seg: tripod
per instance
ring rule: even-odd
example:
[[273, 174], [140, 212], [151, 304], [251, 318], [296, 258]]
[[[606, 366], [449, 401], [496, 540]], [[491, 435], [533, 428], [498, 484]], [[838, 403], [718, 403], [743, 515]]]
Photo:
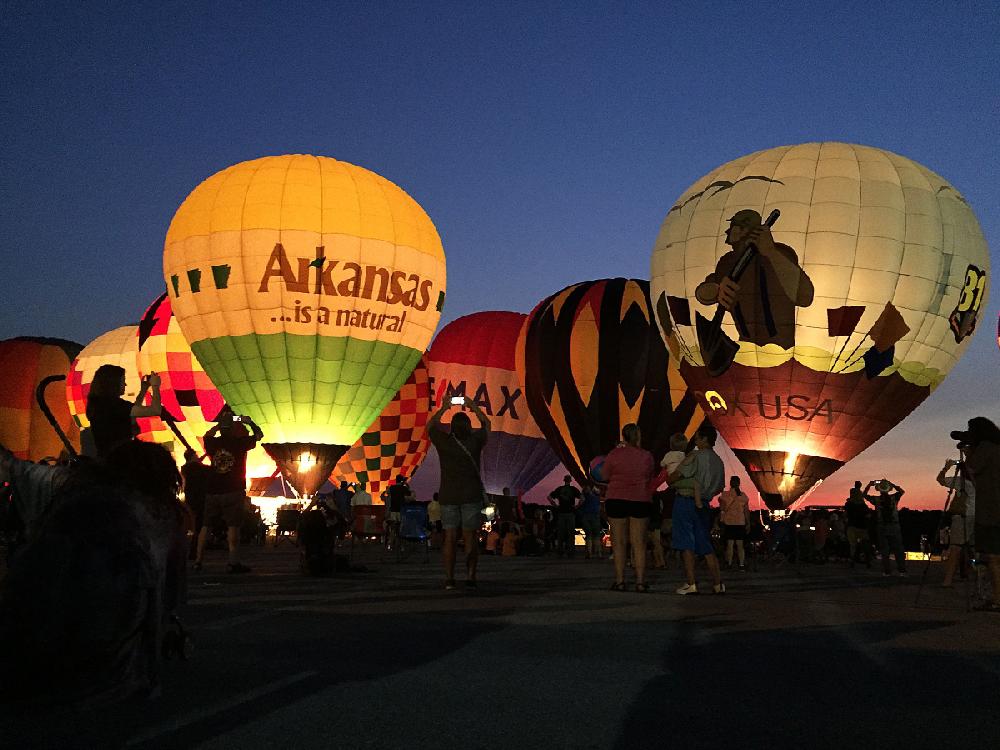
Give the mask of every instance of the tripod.
[[[949, 512], [957, 493], [956, 487], [964, 491], [964, 481], [961, 468], [963, 456], [960, 452], [960, 460], [953, 463], [954, 471], [947, 483], [948, 490], [941, 518], [935, 532], [936, 539], [940, 539], [940, 533], [945, 524], [950, 524], [951, 515]], [[959, 554], [964, 553], [968, 558], [972, 548], [969, 542], [969, 530], [964, 523], [964, 532], [962, 541], [960, 545], [954, 545], [949, 538], [949, 548], [959, 547]], [[914, 606], [918, 606], [931, 564], [929, 555], [923, 570], [915, 599]], [[966, 612], [970, 612], [972, 608], [972, 597], [970, 591], [970, 582], [967, 576], [965, 583]]]

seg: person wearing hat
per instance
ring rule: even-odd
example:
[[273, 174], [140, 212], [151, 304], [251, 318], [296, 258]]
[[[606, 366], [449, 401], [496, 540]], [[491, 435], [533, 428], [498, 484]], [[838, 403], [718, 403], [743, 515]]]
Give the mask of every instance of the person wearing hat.
[[968, 430], [951, 432], [951, 437], [958, 441], [966, 456], [964, 468], [975, 489], [975, 508], [974, 541], [976, 552], [987, 556], [991, 580], [992, 600], [980, 608], [992, 612], [1000, 612], [1000, 428], [986, 417], [974, 417], [968, 421]]
[[[787, 350], [794, 346], [795, 308], [811, 306], [814, 295], [813, 283], [799, 264], [796, 253], [791, 247], [774, 241], [770, 229], [763, 225], [760, 214], [751, 208], [738, 211], [729, 219], [730, 225], [725, 234], [727, 244], [734, 248], [719, 259], [715, 269], [696, 289], [696, 298], [704, 305], [718, 304], [731, 312], [741, 340], [760, 345], [775, 344]], [[757, 253], [747, 266], [738, 282], [729, 277], [750, 244], [756, 247]]]
[[[884, 576], [892, 575], [889, 557], [890, 547], [896, 559], [897, 575], [904, 578], [907, 574], [905, 567], [905, 554], [898, 514], [898, 504], [905, 491], [902, 488], [884, 478], [870, 481], [863, 492], [863, 497], [876, 510], [878, 537]], [[873, 495], [870, 491], [873, 487], [878, 491], [879, 495]]]

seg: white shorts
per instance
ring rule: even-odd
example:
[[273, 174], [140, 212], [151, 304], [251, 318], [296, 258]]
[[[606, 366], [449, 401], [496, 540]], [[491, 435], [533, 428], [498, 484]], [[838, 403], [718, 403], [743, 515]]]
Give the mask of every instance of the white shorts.
[[[960, 545], [973, 542], [971, 530], [975, 527], [972, 523], [967, 524], [965, 516], [957, 515], [952, 515], [949, 536], [949, 545]], [[966, 529], [970, 529], [968, 538], [966, 538]]]

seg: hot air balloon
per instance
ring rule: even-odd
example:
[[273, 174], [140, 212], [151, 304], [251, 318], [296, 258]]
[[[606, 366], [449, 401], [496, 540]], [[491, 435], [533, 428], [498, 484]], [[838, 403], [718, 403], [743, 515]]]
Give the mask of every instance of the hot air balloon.
[[393, 483], [398, 475], [411, 477], [426, 456], [429, 445], [427, 425], [430, 415], [430, 388], [427, 365], [421, 360], [394, 398], [390, 401], [376, 420], [338, 462], [330, 478], [335, 484], [341, 481], [363, 482], [372, 497], [376, 498]]
[[[72, 361], [82, 348], [79, 344], [61, 339], [38, 337], [19, 337], [0, 341], [0, 443], [18, 458], [36, 461], [49, 457], [58, 457], [65, 447], [63, 441], [36, 401], [36, 390], [47, 378], [53, 378], [52, 383], [67, 377]], [[80, 450], [79, 429], [73, 420], [66, 402], [61, 396], [62, 382], [45, 389], [45, 402], [59, 428], [74, 450]], [[60, 393], [59, 397], [52, 396], [56, 391]]]
[[[477, 312], [460, 318], [446, 325], [437, 335], [427, 357], [436, 408], [452, 397], [469, 396], [491, 419], [491, 435], [481, 455], [482, 476], [487, 493], [499, 495], [505, 486], [515, 494], [531, 488], [558, 464], [558, 459], [529, 411], [515, 364], [518, 338], [527, 316], [521, 313], [501, 311]], [[421, 481], [438, 483], [440, 467], [434, 447], [421, 474]], [[448, 424], [456, 411], [444, 413], [444, 424]]]
[[[138, 352], [137, 325], [120, 327], [99, 336], [85, 346], [72, 363], [67, 377], [66, 388], [67, 402], [74, 421], [82, 433], [89, 428], [89, 421], [86, 415], [86, 405], [91, 383], [98, 368], [105, 364], [115, 365], [125, 370], [126, 390], [122, 397], [128, 401], [134, 401], [138, 393], [141, 379], [136, 364]], [[173, 433], [159, 417], [137, 419], [138, 438], [145, 441], [159, 443], [173, 451], [176, 438]], [[174, 454], [179, 460], [181, 456], [179, 451]]]
[[338, 459], [361, 436], [411, 374], [437, 325], [445, 293], [445, 259], [439, 236], [427, 214], [399, 187], [366, 169], [328, 158], [302, 154], [255, 159], [223, 170], [196, 187], [175, 214], [165, 239], [164, 272], [173, 311], [190, 346], [217, 388], [235, 411], [250, 416], [264, 431], [267, 450], [296, 489], [309, 495], [330, 475]]
[[[934, 390], [965, 350], [985, 301], [989, 262], [985, 241], [967, 200], [943, 178], [911, 160], [880, 149], [840, 143], [813, 143], [764, 150], [727, 163], [695, 182], [669, 210], [653, 249], [651, 275], [657, 320], [664, 333], [676, 335], [682, 359], [681, 372], [727, 443], [731, 446], [770, 506], [788, 505], [882, 436]], [[758, 227], [776, 209], [772, 244]]]
[[568, 287], [539, 303], [526, 322], [519, 345], [518, 362], [530, 411], [560, 459], [579, 483], [587, 480], [586, 472], [594, 458], [608, 452], [621, 438], [621, 427], [636, 422], [641, 428], [643, 445], [659, 461], [667, 450], [670, 436], [681, 431], [690, 437], [703, 420], [702, 411], [685, 384], [656, 327], [649, 299], [647, 281], [618, 278], [579, 283]]
[[[179, 463], [183, 463], [183, 452], [188, 446], [197, 452], [204, 450], [204, 435], [213, 425], [225, 402], [194, 355], [178, 325], [166, 292], [153, 302], [143, 315], [137, 328], [137, 362], [139, 375], [144, 376], [156, 371], [161, 377], [161, 404], [171, 424], [157, 417], [139, 419], [140, 438], [168, 444]], [[247, 456], [247, 473], [249, 477], [270, 476], [274, 471], [274, 463], [259, 446]]]

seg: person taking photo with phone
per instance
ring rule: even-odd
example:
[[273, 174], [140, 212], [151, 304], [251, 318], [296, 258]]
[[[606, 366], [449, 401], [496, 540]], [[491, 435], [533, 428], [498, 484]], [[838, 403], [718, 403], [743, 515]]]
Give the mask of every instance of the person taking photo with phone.
[[227, 404], [218, 416], [216, 424], [204, 436], [205, 450], [211, 460], [211, 472], [207, 484], [203, 522], [199, 532], [194, 570], [201, 571], [209, 526], [215, 518], [221, 516], [227, 525], [228, 572], [238, 574], [250, 572], [250, 568], [239, 561], [240, 530], [248, 500], [246, 493], [246, 456], [263, 437], [262, 431], [251, 418], [235, 415]]
[[[428, 423], [429, 436], [438, 453], [440, 464], [440, 479], [439, 498], [442, 525], [444, 530], [443, 555], [446, 577], [445, 588], [450, 591], [456, 588], [454, 572], [456, 562], [458, 533], [461, 529], [466, 556], [467, 579], [465, 585], [467, 589], [475, 589], [477, 585], [476, 573], [478, 558], [478, 533], [482, 523], [485, 494], [480, 465], [482, 451], [488, 441], [490, 422], [486, 415], [471, 399], [456, 397], [445, 402], [431, 417]], [[461, 410], [452, 417], [450, 431], [446, 431], [440, 423], [445, 411], [456, 407], [469, 408], [476, 416], [480, 425], [478, 429], [473, 429], [470, 417]]]

